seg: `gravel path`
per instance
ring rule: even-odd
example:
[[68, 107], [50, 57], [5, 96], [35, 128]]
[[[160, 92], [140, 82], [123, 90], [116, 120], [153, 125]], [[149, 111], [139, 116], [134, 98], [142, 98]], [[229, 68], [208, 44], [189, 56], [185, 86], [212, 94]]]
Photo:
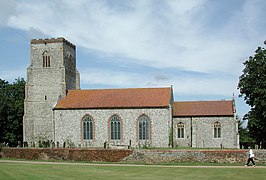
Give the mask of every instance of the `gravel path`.
[[59, 162], [52, 162], [38, 161], [34, 161], [20, 160], [22, 161], [16, 160], [1, 160], [0, 158], [0, 163], [11, 163], [30, 164], [41, 164], [64, 165], [71, 165], [90, 166], [130, 166], [149, 167], [169, 168], [208, 168], [266, 168], [266, 166], [261, 166], [251, 167], [253, 166], [245, 167], [244, 165], [242, 166], [188, 166], [170, 165], [148, 165], [130, 164], [113, 164], [109, 163], [107, 164], [99, 163], [101, 164], [93, 163], [85, 163]]

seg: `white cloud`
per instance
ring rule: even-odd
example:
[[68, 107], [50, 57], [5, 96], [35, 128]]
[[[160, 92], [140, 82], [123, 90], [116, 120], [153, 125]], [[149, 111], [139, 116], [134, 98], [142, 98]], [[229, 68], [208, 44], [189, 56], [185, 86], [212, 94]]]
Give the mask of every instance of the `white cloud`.
[[[204, 72], [221, 70], [230, 72], [238, 59], [239, 54], [247, 49], [241, 43], [249, 41], [231, 37], [228, 33], [228, 29], [235, 35], [234, 29], [236, 22], [241, 23], [236, 26], [246, 28], [242, 31], [249, 31], [251, 25], [258, 21], [255, 19], [249, 20], [251, 16], [242, 16], [243, 14], [254, 15], [251, 17], [257, 17], [256, 9], [248, 8], [238, 9], [235, 17], [230, 17], [234, 21], [224, 25], [224, 28], [217, 32], [206, 32], [202, 31], [202, 24], [193, 20], [196, 15], [205, 12], [201, 12], [203, 4], [209, 2], [201, 1], [167, 1], [158, 3], [154, 1], [139, 1], [129, 2], [127, 7], [123, 10], [117, 11], [112, 7], [120, 5], [116, 4], [112, 6], [104, 1], [57, 1], [57, 3], [52, 3], [48, 1], [41, 1], [40, 3], [28, 2], [19, 2], [17, 15], [12, 17], [9, 23], [10, 26], [27, 30], [34, 29], [41, 31], [50, 36], [63, 36], [68, 38], [77, 44], [86, 48], [92, 49], [115, 56], [119, 55], [125, 58], [137, 59], [139, 64], [143, 64], [158, 67], [172, 67], [195, 71], [200, 71]], [[253, 5], [248, 2], [249, 6]], [[122, 9], [126, 7], [119, 7]]]
[[116, 72], [111, 70], [94, 68], [84, 68], [81, 72], [80, 70], [82, 84], [90, 85], [92, 84], [105, 85], [110, 86], [125, 87], [130, 87], [134, 84], [145, 84], [145, 79], [141, 78], [140, 79], [140, 75], [136, 73], [122, 72]]
[[231, 96], [236, 90], [236, 82], [229, 81], [226, 79], [222, 79], [217, 77], [207, 78], [202, 78], [195, 76], [191, 76], [189, 77], [172, 74], [171, 75], [163, 73], [153, 73], [155, 72], [145, 74], [139, 73], [120, 71], [113, 71], [112, 69], [90, 68], [85, 68], [80, 71], [82, 84], [86, 86], [95, 85], [102, 85], [114, 87], [168, 87], [173, 84], [175, 93], [179, 95], [187, 95], [191, 94], [196, 95], [222, 95]]
[[[241, 1], [240, 6], [228, 7], [227, 11], [233, 11], [226, 17], [220, 17], [217, 21], [222, 20], [217, 28], [211, 27], [215, 20], [208, 8], [212, 8], [212, 14], [221, 7], [213, 2], [204, 0], [162, 1], [145, 1], [141, 0], [133, 1], [90, 1], [82, 0], [78, 1], [68, 0], [66, 1], [17, 1], [16, 15], [9, 18], [8, 26], [28, 31], [37, 31], [51, 37], [62, 36], [79, 46], [94, 52], [108, 56], [110, 62], [114, 61], [125, 64], [128, 62], [158, 68], [173, 68], [179, 70], [202, 72], [210, 74], [208, 78], [177, 76], [173, 73], [168, 80], [157, 82], [152, 80], [152, 75], [146, 73], [145, 76], [126, 72], [108, 72], [100, 73], [92, 69], [90, 74], [86, 74], [81, 71], [81, 79], [84, 83], [109, 84], [120, 86], [155, 85], [173, 84], [178, 93], [215, 94], [228, 94], [235, 90], [236, 80], [243, 66], [241, 61], [252, 54], [257, 45], [265, 40], [261, 35], [266, 29], [264, 18], [266, 16], [264, 0], [248, 1]], [[111, 81], [106, 81], [107, 77], [112, 77]], [[227, 79], [219, 76], [226, 75]], [[222, 1], [218, 3], [230, 3]]]
[[0, 0], [0, 27], [3, 26], [5, 26], [9, 19], [15, 12], [16, 8], [16, 4], [15, 0], [10, 0], [8, 1], [4, 0]]

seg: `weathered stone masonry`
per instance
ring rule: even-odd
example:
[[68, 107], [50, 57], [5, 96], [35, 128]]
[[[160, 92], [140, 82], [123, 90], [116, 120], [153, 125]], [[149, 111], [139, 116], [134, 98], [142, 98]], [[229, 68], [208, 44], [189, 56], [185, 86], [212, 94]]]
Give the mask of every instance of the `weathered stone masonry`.
[[[24, 141], [32, 142], [36, 142], [39, 140], [52, 140], [54, 132], [53, 119], [53, 115], [52, 110], [59, 99], [65, 96], [66, 90], [73, 89], [79, 89], [79, 74], [76, 68], [76, 54], [74, 45], [62, 38], [58, 38], [56, 39], [32, 40], [31, 43], [31, 60], [30, 65], [27, 70], [27, 78], [24, 108], [25, 112], [23, 122]], [[44, 53], [48, 54], [50, 59], [49, 67], [44, 67]]]
[[[0, 155], [4, 158], [34, 159], [37, 160], [55, 160], [78, 161], [95, 161], [116, 162], [120, 162], [153, 163], [164, 163], [187, 162], [197, 162], [220, 163], [240, 163], [245, 164], [247, 159], [248, 150], [173, 150], [141, 150], [137, 149], [133, 150], [93, 149], [94, 148], [87, 149], [81, 148], [2, 148], [2, 151], [0, 148]], [[258, 165], [266, 163], [266, 150], [254, 150], [256, 158], [256, 164]]]
[[[137, 129], [138, 125], [137, 120], [140, 115], [145, 115], [150, 118], [151, 124], [151, 140], [149, 143], [150, 146], [155, 147], [169, 147], [169, 136], [171, 124], [169, 117], [172, 113], [167, 109], [162, 109], [156, 108], [158, 109], [103, 109], [73, 110], [55, 110], [54, 114], [55, 120], [55, 141], [59, 141], [61, 145], [65, 141], [70, 140], [76, 144], [77, 146], [80, 145], [83, 147], [102, 147], [105, 142], [110, 142], [110, 138], [108, 132], [108, 121], [111, 116], [115, 114], [121, 118], [122, 122], [122, 128], [121, 126], [122, 136], [121, 141], [114, 142], [116, 144], [129, 145], [130, 139], [133, 147], [138, 146], [138, 133]], [[90, 115], [93, 119], [95, 123], [95, 139], [91, 141], [83, 140], [82, 135], [82, 120], [85, 115]]]
[[[80, 90], [80, 75], [76, 68], [76, 46], [63, 38], [51, 39], [33, 39], [30, 45], [31, 53], [30, 60], [30, 64], [27, 70], [27, 82], [25, 88], [24, 114], [23, 121], [23, 131], [24, 141], [28, 142], [29, 146], [37, 145], [39, 141], [52, 141], [63, 146], [64, 142], [68, 142], [77, 147], [102, 147], [106, 142], [116, 145], [130, 145], [133, 147], [140, 145], [138, 130], [138, 118], [142, 115], [148, 116], [149, 122], [149, 139], [147, 140], [148, 146], [157, 147], [182, 146], [205, 148], [239, 148], [237, 124], [233, 110], [232, 101], [227, 101], [227, 107], [223, 106], [224, 102], [218, 102], [219, 107], [215, 107], [215, 112], [221, 110], [220, 116], [194, 116], [190, 114], [187, 116], [174, 116], [173, 111], [181, 109], [174, 105], [172, 88], [131, 88], [131, 90], [119, 89], [112, 89], [110, 96], [104, 96], [98, 101], [82, 101], [85, 99], [95, 99], [108, 90], [96, 90], [91, 94], [86, 92], [90, 92], [93, 90]], [[113, 115], [117, 115], [121, 121], [121, 140], [111, 141], [110, 136], [110, 119]], [[86, 116], [90, 116], [93, 122], [93, 140], [83, 140], [83, 121]], [[214, 131], [213, 124], [218, 121], [221, 125], [221, 137], [214, 139]], [[180, 121], [184, 124], [184, 138], [177, 138], [177, 125]], [[68, 100], [71, 90], [74, 95], [75, 99]], [[76, 101], [74, 107], [68, 107], [72, 100]], [[84, 97], [78, 99], [80, 92], [83, 92]], [[65, 99], [62, 107], [56, 107]], [[126, 96], [122, 96], [119, 92], [125, 92]], [[229, 111], [229, 115], [223, 113], [224, 110]], [[85, 105], [91, 103], [89, 108]], [[213, 104], [206, 101], [205, 104]], [[81, 103], [84, 107], [78, 107]], [[150, 93], [155, 90], [157, 93]], [[202, 107], [196, 107], [202, 110]], [[103, 106], [99, 106], [102, 102]], [[122, 103], [118, 105], [115, 103]]]
[[[182, 147], [189, 146], [197, 148], [215, 148], [219, 147], [224, 148], [238, 148], [237, 133], [237, 123], [234, 117], [222, 117], [216, 116], [218, 117], [174, 117], [173, 120], [174, 130], [173, 135], [175, 140], [174, 142], [174, 146], [180, 146]], [[221, 122], [221, 138], [214, 138], [213, 130], [213, 126], [215, 122]], [[176, 127], [179, 122], [184, 123], [185, 131], [184, 129], [185, 137], [178, 139], [177, 136], [177, 127]]]

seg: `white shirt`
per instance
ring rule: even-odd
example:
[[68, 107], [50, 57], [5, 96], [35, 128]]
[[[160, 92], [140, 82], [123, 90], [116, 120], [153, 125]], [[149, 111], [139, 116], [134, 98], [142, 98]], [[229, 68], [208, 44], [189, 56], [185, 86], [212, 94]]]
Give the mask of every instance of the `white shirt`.
[[252, 158], [254, 157], [254, 154], [251, 148], [249, 151], [249, 157]]

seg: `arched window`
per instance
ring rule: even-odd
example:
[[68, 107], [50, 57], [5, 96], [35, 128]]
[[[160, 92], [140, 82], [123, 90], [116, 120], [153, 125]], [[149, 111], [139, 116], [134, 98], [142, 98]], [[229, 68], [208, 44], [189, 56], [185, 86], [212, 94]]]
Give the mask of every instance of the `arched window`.
[[50, 56], [48, 52], [46, 50], [43, 54], [43, 67], [50, 67]]
[[69, 65], [73, 65], [73, 58], [71, 54], [69, 53], [67, 56], [67, 60]]
[[90, 116], [86, 116], [84, 119], [83, 124], [83, 139], [86, 140], [92, 140], [93, 138], [93, 122]]
[[215, 122], [214, 125], [214, 138], [221, 138], [221, 126], [220, 122]]
[[180, 121], [177, 125], [177, 134], [178, 138], [184, 138], [184, 124], [181, 122]]
[[149, 118], [147, 116], [143, 115], [139, 118], [139, 130], [138, 128], [139, 134], [139, 138], [140, 142], [142, 140], [149, 140], [150, 138], [150, 125]]
[[110, 136], [111, 140], [120, 140], [121, 136], [121, 129], [120, 131], [121, 126], [121, 122], [118, 116], [115, 115], [111, 117], [110, 126]]
[[68, 61], [72, 61], [72, 55], [69, 53], [67, 56]]

